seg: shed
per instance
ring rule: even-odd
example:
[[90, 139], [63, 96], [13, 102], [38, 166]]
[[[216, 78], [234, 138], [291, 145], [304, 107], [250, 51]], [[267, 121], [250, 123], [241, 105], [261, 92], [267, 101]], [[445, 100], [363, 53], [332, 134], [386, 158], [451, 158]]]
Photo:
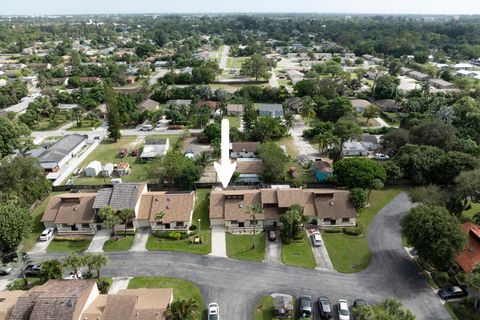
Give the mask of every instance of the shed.
[[102, 169], [102, 176], [105, 177], [110, 177], [112, 174], [114, 169], [114, 165], [112, 163], [108, 163], [104, 165]]
[[90, 177], [95, 177], [99, 175], [99, 174], [102, 170], [102, 166], [101, 162], [97, 161], [93, 161], [87, 165], [84, 170], [85, 176]]

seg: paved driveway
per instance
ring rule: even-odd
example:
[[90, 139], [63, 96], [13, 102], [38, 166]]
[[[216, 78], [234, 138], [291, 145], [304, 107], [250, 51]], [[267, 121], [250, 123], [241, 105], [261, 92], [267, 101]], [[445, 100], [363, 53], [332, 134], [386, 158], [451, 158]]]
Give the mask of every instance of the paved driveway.
[[146, 246], [150, 233], [150, 229], [148, 228], [139, 228], [136, 233], [135, 236], [134, 241], [130, 250], [128, 251], [137, 251], [135, 252], [147, 251]]
[[103, 252], [103, 247], [105, 242], [110, 239], [111, 232], [111, 228], [103, 228], [105, 229], [98, 230], [95, 234], [91, 242], [89, 248], [85, 251], [88, 252], [93, 252], [91, 253], [98, 252]]
[[212, 244], [211, 251], [210, 255], [220, 257], [227, 257], [226, 250], [226, 244], [225, 229], [223, 225], [212, 225]]
[[267, 231], [266, 236], [267, 237], [266, 241], [265, 262], [270, 263], [281, 263], [281, 245], [279, 237], [278, 236], [276, 241], [269, 241], [268, 238], [268, 233]]
[[317, 265], [317, 269], [321, 269], [334, 271], [334, 269], [331, 261], [325, 246], [323, 243], [323, 238], [322, 241], [322, 246], [318, 247], [313, 246], [310, 237], [310, 232], [306, 231], [309, 238], [309, 240], [315, 260]]
[[[444, 320], [451, 319], [434, 293], [408, 256], [402, 244], [399, 222], [411, 205], [408, 195], [402, 193], [376, 215], [368, 231], [368, 239], [373, 255], [372, 263], [367, 270], [354, 274], [343, 274], [328, 270], [295, 268], [283, 265], [227, 259], [210, 255], [199, 255], [176, 252], [117, 252], [107, 253], [111, 263], [102, 270], [103, 276], [118, 277], [151, 276], [176, 277], [191, 281], [199, 286], [206, 303], [217, 301], [222, 309], [222, 318], [230, 320], [251, 320], [255, 304], [262, 296], [276, 292], [290, 294], [297, 297], [301, 294], [307, 294], [317, 298], [321, 295], [327, 296], [333, 301], [344, 298], [351, 302], [357, 298], [362, 298], [373, 304], [384, 301], [388, 297], [395, 296], [421, 320]], [[38, 260], [61, 259], [66, 254], [42, 254], [31, 257]]]
[[109, 289], [108, 294], [114, 294], [118, 293], [118, 291], [123, 289], [127, 289], [131, 277], [113, 277], [112, 279], [112, 283]]
[[38, 254], [42, 253], [46, 253], [46, 250], [53, 238], [53, 236], [50, 240], [46, 241], [37, 241], [32, 249], [29, 253], [29, 254], [31, 253], [35, 254], [38, 253]]

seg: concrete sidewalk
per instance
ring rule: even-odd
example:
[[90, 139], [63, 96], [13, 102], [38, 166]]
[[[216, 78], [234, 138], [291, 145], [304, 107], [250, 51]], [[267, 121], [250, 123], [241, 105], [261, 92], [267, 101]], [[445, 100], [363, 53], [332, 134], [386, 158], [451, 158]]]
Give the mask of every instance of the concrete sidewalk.
[[[312, 248], [312, 249], [317, 266], [316, 269], [325, 270], [334, 270], [332, 263], [328, 254], [328, 252], [324, 243], [323, 238], [322, 239], [322, 244], [320, 247], [316, 247], [312, 245], [310, 237], [310, 233], [306, 230], [308, 238], [308, 239]], [[320, 236], [321, 238], [321, 234], [320, 232]]]
[[268, 238], [268, 231], [266, 234], [267, 239], [266, 240], [265, 262], [270, 263], [281, 263], [281, 247], [280, 238], [279, 240], [278, 236], [276, 241], [269, 241]]
[[146, 246], [150, 233], [150, 229], [148, 228], [139, 228], [136, 233], [135, 236], [131, 249], [128, 251], [135, 251], [139, 252], [143, 251], [147, 251]]

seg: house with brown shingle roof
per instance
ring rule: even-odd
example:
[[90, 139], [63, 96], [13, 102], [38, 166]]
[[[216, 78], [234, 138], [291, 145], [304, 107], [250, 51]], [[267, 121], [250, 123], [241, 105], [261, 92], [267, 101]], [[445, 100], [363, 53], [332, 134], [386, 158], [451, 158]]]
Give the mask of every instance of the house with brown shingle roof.
[[257, 158], [238, 158], [237, 163], [236, 172], [239, 173], [239, 181], [246, 183], [256, 183], [260, 182], [260, 177], [263, 172], [264, 168], [262, 160]]
[[259, 142], [233, 142], [231, 145], [230, 154], [231, 158], [255, 158], [256, 156], [255, 154], [260, 144]]
[[91, 235], [96, 232], [95, 213], [93, 206], [96, 197], [96, 193], [71, 193], [53, 196], [52, 196], [49, 201], [46, 209], [42, 218], [42, 221], [46, 228], [53, 227], [57, 228], [59, 235]]
[[246, 210], [249, 206], [260, 203], [264, 209], [264, 213], [256, 216], [257, 222], [257, 226], [264, 227], [278, 224], [281, 214], [285, 213], [291, 206], [296, 204], [304, 207], [304, 213], [308, 218], [310, 223], [315, 222], [320, 226], [335, 227], [355, 226], [358, 214], [349, 200], [349, 191], [333, 189], [306, 189], [289, 188], [285, 189], [235, 190], [213, 190], [210, 196], [210, 217], [212, 225], [224, 225], [229, 230], [234, 230], [240, 228], [248, 228], [252, 226], [252, 221], [250, 216], [246, 214]]
[[226, 111], [228, 116], [243, 116], [244, 114], [244, 106], [241, 104], [228, 104], [226, 107]]
[[159, 108], [159, 104], [158, 102], [151, 99], [146, 99], [138, 105], [138, 108], [140, 112], [146, 112], [144, 111], [150, 112], [154, 111]]
[[137, 227], [150, 227], [152, 231], [165, 230], [188, 230], [192, 223], [192, 218], [195, 201], [195, 192], [175, 192], [159, 191], [157, 192], [149, 192], [145, 193], [141, 196], [139, 208], [139, 213], [136, 219]]
[[17, 290], [13, 290], [15, 291], [0, 291], [0, 320], [7, 320], [9, 319], [17, 301], [19, 297], [23, 296], [25, 293], [25, 291]]
[[462, 228], [467, 236], [467, 244], [463, 251], [458, 255], [455, 259], [457, 263], [463, 271], [468, 273], [472, 272], [475, 267], [480, 264], [480, 229], [475, 223], [467, 222], [462, 224]]

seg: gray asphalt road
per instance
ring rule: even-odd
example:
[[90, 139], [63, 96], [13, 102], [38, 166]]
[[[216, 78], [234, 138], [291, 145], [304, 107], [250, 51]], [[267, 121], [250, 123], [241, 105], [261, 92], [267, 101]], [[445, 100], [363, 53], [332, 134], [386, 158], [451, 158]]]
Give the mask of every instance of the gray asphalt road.
[[[135, 276], [160, 276], [184, 278], [199, 285], [206, 303], [214, 301], [220, 304], [222, 318], [232, 320], [244, 320], [251, 319], [255, 303], [261, 296], [275, 292], [280, 292], [294, 295], [307, 294], [312, 295], [315, 299], [322, 295], [328, 296], [334, 302], [340, 298], [345, 298], [351, 302], [357, 298], [362, 298], [373, 304], [383, 301], [386, 297], [395, 296], [416, 314], [418, 319], [439, 320], [450, 318], [424, 279], [420, 277], [419, 272], [407, 257], [401, 242], [399, 221], [411, 204], [406, 195], [402, 194], [382, 210], [372, 223], [368, 237], [374, 256], [371, 266], [365, 271], [355, 274], [341, 274], [334, 271], [302, 269], [273, 264], [241, 261], [231, 259], [172, 252], [125, 252], [109, 253], [110, 263], [103, 271], [104, 276], [120, 277]], [[62, 254], [37, 255], [38, 259], [61, 258]]]

